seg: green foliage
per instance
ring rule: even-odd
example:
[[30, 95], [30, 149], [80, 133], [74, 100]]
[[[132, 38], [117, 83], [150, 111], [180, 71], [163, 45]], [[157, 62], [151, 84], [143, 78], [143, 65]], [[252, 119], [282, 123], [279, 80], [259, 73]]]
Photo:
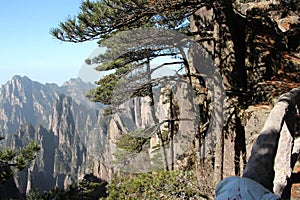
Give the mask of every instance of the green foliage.
[[81, 11], [76, 17], [70, 18], [65, 22], [61, 23], [58, 28], [53, 28], [51, 32], [53, 36], [63, 41], [76, 42], [82, 42], [95, 39], [106, 39], [116, 34], [116, 32], [129, 30], [138, 27], [160, 27], [184, 31], [189, 25], [186, 20], [194, 11], [198, 9], [196, 2], [192, 1], [188, 3], [182, 0], [170, 1], [161, 1], [143, 0], [133, 1], [115, 0], [93, 1], [87, 0], [82, 2]]
[[91, 101], [98, 102], [102, 102], [103, 104], [110, 105], [111, 103], [111, 99], [113, 92], [114, 89], [119, 78], [116, 74], [110, 74], [106, 76], [105, 76], [97, 82], [95, 83], [100, 86], [95, 89], [88, 91], [86, 95]]
[[246, 3], [253, 2], [257, 2], [254, 0], [240, 0], [241, 3]]
[[[126, 65], [128, 66], [123, 66], [119, 68], [113, 73], [107, 75], [103, 77], [98, 81], [95, 83], [99, 86], [97, 88], [90, 90], [86, 93], [86, 96], [92, 101], [96, 102], [100, 102], [106, 105], [111, 105], [112, 103], [112, 96], [117, 94], [114, 94], [114, 89], [116, 88], [117, 84], [119, 81], [124, 75], [126, 73], [129, 71], [130, 65]], [[106, 63], [103, 63], [103, 65], [98, 66], [101, 67], [107, 68]]]
[[[259, 44], [253, 43], [253, 47], [249, 46], [252, 42], [244, 40], [252, 40], [250, 35], [246, 36], [247, 34], [260, 35], [261, 32], [271, 38], [274, 36], [283, 37], [281, 33], [277, 34], [279, 28], [274, 28], [267, 20], [272, 12], [268, 9], [260, 7], [254, 8], [247, 13], [247, 18], [236, 11], [240, 10], [235, 7], [241, 2], [251, 2], [254, 0], [227, 1], [200, 0], [192, 0], [188, 1], [184, 0], [161, 1], [155, 0], [130, 0], [126, 1], [122, 0], [107, 0], [91, 1], [87, 0], [82, 2], [80, 13], [76, 16], [61, 23], [58, 27], [51, 30], [52, 35], [60, 40], [77, 43], [92, 40], [98, 40], [99, 44], [108, 47], [106, 55], [92, 60], [88, 60], [89, 65], [94, 62], [102, 65], [96, 69], [103, 70], [118, 69], [129, 64], [139, 65], [147, 59], [151, 60], [155, 57], [165, 55], [161, 46], [149, 50], [148, 45], [140, 44], [145, 48], [135, 49], [130, 49], [127, 45], [124, 49], [133, 51], [123, 54], [110, 49], [119, 49], [126, 44], [131, 43], [134, 36], [125, 38], [122, 43], [116, 42], [109, 43], [109, 39], [113, 38], [123, 32], [129, 30], [135, 30], [138, 28], [147, 28], [152, 27], [171, 30], [175, 30], [190, 36], [195, 36], [201, 45], [203, 41], [213, 44], [217, 49], [207, 48], [214, 56], [218, 55], [218, 60], [225, 61], [216, 64], [222, 74], [228, 82], [228, 89], [233, 91], [238, 96], [246, 96], [250, 93], [255, 93], [256, 89], [251, 87], [257, 83], [276, 75], [277, 69], [281, 64], [277, 63], [270, 66], [278, 66], [276, 67], [267, 67], [267, 69], [257, 74], [256, 67], [264, 65], [268, 66], [267, 61], [272, 60], [280, 63], [282, 59], [280, 55], [284, 52], [289, 52], [286, 48], [289, 44], [281, 43], [284, 41], [290, 41], [287, 43], [294, 43], [289, 36], [296, 37], [298, 31], [291, 31], [295, 33], [284, 33], [287, 39], [276, 39], [276, 45], [271, 44], [272, 48], [261, 48]], [[290, 10], [298, 10], [297, 0], [292, 0], [287, 2], [281, 1], [279, 5], [274, 4], [269, 8], [284, 13], [288, 16]], [[214, 12], [213, 19], [202, 17], [200, 13], [195, 12], [201, 8], [205, 8]], [[95, 101], [102, 101], [96, 96], [102, 94], [102, 90], [100, 90], [90, 97]], [[219, 36], [213, 34], [215, 24], [219, 24], [220, 29]], [[195, 24], [194, 33], [190, 29], [190, 19], [194, 19]], [[228, 40], [234, 43], [234, 49], [230, 48]], [[167, 55], [176, 57], [179, 53], [172, 54], [169, 51]], [[246, 50], [253, 54], [247, 58]], [[104, 94], [106, 102], [109, 95]], [[265, 59], [261, 59], [263, 54], [266, 54]], [[257, 66], [253, 66], [256, 62], [261, 63]], [[190, 18], [194, 13], [196, 18]], [[102, 88], [107, 88], [104, 82]], [[263, 46], [268, 46], [265, 41]], [[244, 61], [249, 59], [249, 64]], [[257, 28], [256, 22], [258, 22], [259, 28]], [[276, 52], [275, 54], [265, 52]], [[267, 33], [263, 33], [265, 28]], [[227, 50], [230, 55], [226, 55]], [[235, 58], [231, 58], [233, 54]], [[107, 93], [104, 89], [103, 93]], [[253, 103], [251, 99], [249, 103]]]
[[106, 189], [107, 182], [101, 180], [97, 178], [92, 175], [85, 175], [83, 180], [78, 183], [73, 183], [68, 186], [66, 190], [61, 189], [57, 188], [50, 189], [50, 190], [41, 194], [39, 191], [35, 190], [31, 190], [26, 197], [26, 199], [31, 200], [50, 200], [48, 199], [55, 200], [85, 200], [98, 199], [102, 197], [106, 197], [107, 196]]
[[26, 200], [38, 200], [42, 199], [40, 194], [38, 190], [34, 189], [30, 190], [28, 194], [26, 196]]
[[[276, 60], [281, 62], [279, 66], [283, 66], [282, 58], [283, 52], [289, 52], [288, 45], [282, 41], [290, 40], [289, 35], [295, 34], [289, 30], [287, 35], [281, 31], [278, 35], [278, 27], [273, 28], [274, 23], [270, 23], [268, 14], [271, 8], [263, 9], [258, 7], [247, 13], [247, 18], [243, 17], [232, 4], [238, 5], [232, 1], [203, 1], [193, 0], [189, 1], [181, 0], [168, 1], [148, 0], [116, 0], [82, 1], [81, 11], [77, 16], [60, 24], [59, 28], [51, 30], [53, 36], [63, 41], [80, 42], [97, 39], [100, 45], [106, 46], [109, 50], [104, 54], [86, 62], [90, 64], [99, 64], [96, 70], [113, 72], [97, 82], [99, 87], [91, 91], [87, 95], [91, 100], [101, 102], [108, 105], [112, 104], [112, 97], [120, 79], [128, 78], [132, 69], [138, 69], [143, 66], [148, 67], [151, 60], [158, 57], [169, 56], [174, 57], [179, 56], [181, 52], [169, 50], [165, 51], [164, 47], [152, 45], [150, 50], [145, 42], [137, 45], [136, 36], [127, 37], [119, 33], [123, 31], [130, 30], [140, 31], [136, 28], [155, 27], [176, 30], [196, 37], [200, 44], [204, 41], [209, 50], [215, 57], [215, 65], [220, 71], [225, 81], [226, 88], [229, 95], [229, 104], [233, 104], [234, 97], [238, 97], [238, 102], [235, 106], [240, 107], [253, 102], [253, 98], [248, 98], [257, 91], [253, 85], [270, 77], [276, 73], [277, 69], [269, 68], [268, 66], [277, 66]], [[143, 174], [112, 181], [109, 187], [110, 199], [163, 199], [186, 198], [193, 196], [195, 190], [188, 190], [188, 183], [183, 181], [185, 185], [185, 190], [181, 191], [180, 179], [173, 178], [177, 176], [168, 172], [158, 173], [156, 174]], [[171, 141], [177, 129], [175, 121], [179, 120], [180, 106], [176, 101], [172, 101], [172, 95], [167, 96], [165, 103], [170, 103], [169, 123], [160, 133], [161, 145], [167, 144], [169, 137]], [[203, 77], [192, 85], [201, 101], [200, 109], [201, 129], [205, 131], [210, 111], [209, 104], [214, 97], [205, 97], [208, 92], [197, 85], [206, 85]], [[126, 151], [139, 152], [143, 143], [143, 138], [128, 135], [117, 143], [118, 147]], [[133, 81], [140, 79], [148, 92], [158, 81], [151, 78], [153, 71], [149, 70], [144, 73], [131, 77]], [[217, 166], [223, 163], [223, 148], [217, 148], [214, 153], [220, 159], [215, 159]], [[266, 37], [277, 42], [260, 52], [261, 46], [268, 46], [266, 41], [256, 42]], [[212, 19], [201, 17], [205, 10], [200, 13], [195, 12], [201, 8], [206, 8], [208, 13], [213, 10]], [[193, 33], [189, 32], [189, 17], [195, 13], [194, 19], [195, 25], [194, 30], [199, 29]], [[265, 71], [269, 73], [254, 70], [258, 66], [260, 71], [262, 66], [267, 66]], [[284, 15], [289, 16], [288, 5], [283, 11]], [[117, 95], [122, 97], [125, 92], [120, 90]], [[185, 61], [181, 60], [184, 67], [189, 67]], [[274, 7], [280, 9], [284, 4], [282, 3]], [[240, 2], [251, 2], [251, 0], [240, 0]], [[261, 60], [263, 54], [269, 55]], [[114, 36], [119, 36], [114, 40], [110, 41]], [[139, 89], [135, 96], [141, 94]], [[147, 94], [153, 97], [153, 92]], [[125, 84], [132, 90], [131, 85]], [[250, 60], [249, 64], [245, 61]], [[190, 76], [189, 71], [186, 75]]]
[[31, 160], [35, 159], [36, 155], [36, 152], [40, 150], [40, 148], [37, 144], [32, 141], [26, 146], [15, 150], [9, 149], [5, 149], [1, 151], [0, 152], [0, 182], [1, 184], [5, 183], [8, 178], [12, 177], [15, 170], [22, 170], [28, 165]]
[[[130, 98], [137, 97], [151, 96], [153, 87], [158, 85], [163, 82], [164, 77], [159, 77], [153, 78], [153, 73], [157, 70], [161, 69], [164, 65], [155, 68], [150, 68], [150, 60], [157, 57], [169, 56], [177, 53], [163, 52], [160, 48], [159, 53], [155, 52], [153, 53], [147, 53], [151, 50], [146, 50], [138, 48], [133, 48], [134, 44], [128, 46], [121, 40], [120, 42], [116, 41], [109, 41], [112, 43], [117, 43], [122, 47], [114, 49], [110, 49], [104, 54], [98, 56], [99, 65], [97, 68], [98, 71], [110, 71], [111, 73], [103, 77], [98, 81], [96, 83], [99, 87], [89, 91], [86, 95], [90, 100], [108, 105], [119, 105]], [[113, 54], [122, 54], [118, 57], [114, 56]], [[128, 51], [130, 51], [122, 55], [123, 51]], [[183, 61], [178, 61], [178, 63], [183, 63]], [[125, 33], [124, 38], [128, 37]], [[108, 41], [108, 46], [111, 45]]]
[[[139, 134], [139, 131], [136, 132], [128, 133], [127, 134], [123, 134], [117, 139], [116, 144], [117, 149], [115, 153], [114, 154], [115, 159], [113, 162], [117, 168], [118, 168], [122, 171], [142, 171], [146, 170], [144, 166], [137, 166], [134, 164], [130, 164], [136, 162], [150, 163], [149, 153], [148, 152], [150, 145], [150, 138], [148, 137], [146, 138], [136, 134], [138, 132]], [[148, 164], [146, 168], [147, 168], [151, 167]], [[138, 159], [139, 161], [135, 160]]]
[[[67, 174], [71, 172], [72, 158], [72, 152], [70, 148], [65, 144], [62, 144], [60, 148], [56, 149], [55, 150], [55, 166], [54, 168], [56, 169], [54, 173], [56, 174], [54, 175], [60, 175], [56, 173], [62, 173]], [[73, 175], [75, 174], [70, 174]]]
[[105, 108], [103, 115], [106, 116], [113, 114], [112, 108], [110, 107], [106, 107], [108, 108]]
[[149, 140], [148, 138], [136, 137], [130, 134], [122, 134], [121, 136], [116, 143], [117, 147], [129, 152], [132, 152], [137, 153], [141, 151], [144, 144]]
[[193, 199], [191, 198], [198, 199], [203, 196], [201, 191], [198, 187], [197, 181], [195, 177], [194, 171], [160, 171], [152, 173], [144, 173], [132, 175], [123, 175], [120, 177], [112, 179], [109, 183], [100, 180], [90, 175], [86, 175], [82, 181], [77, 184], [73, 183], [65, 190], [55, 188], [41, 194], [38, 190], [32, 190], [27, 194], [26, 199], [31, 200], [46, 200], [50, 199], [57, 200], [78, 200], [103, 199], [111, 200], [120, 199]]
[[183, 199], [200, 198], [201, 194], [193, 171], [160, 171], [152, 173], [145, 173], [134, 175], [123, 176], [119, 178], [115, 178], [111, 180], [107, 187], [109, 196], [107, 198], [108, 200], [123, 199]]
[[[123, 102], [121, 98], [128, 97], [125, 90], [114, 93], [118, 81], [125, 77], [136, 69], [141, 68], [148, 64], [154, 58], [165, 56], [177, 57], [179, 50], [171, 50], [161, 46], [155, 46], [143, 48], [133, 48], [137, 46], [144, 46], [139, 41], [135, 41], [134, 36], [128, 37], [124, 31], [142, 27], [157, 27], [185, 31], [189, 24], [187, 20], [196, 8], [194, 8], [195, 3], [190, 5], [183, 1], [178, 1], [164, 2], [144, 0], [134, 1], [112, 0], [114, 1], [83, 1], [81, 7], [81, 11], [77, 16], [66, 21], [67, 22], [60, 23], [59, 27], [51, 30], [53, 36], [63, 41], [76, 42], [82, 42], [95, 39], [99, 39], [99, 43], [103, 46], [107, 47], [107, 52], [92, 59], [87, 59], [85, 63], [92, 64], [100, 64], [95, 70], [102, 71], [108, 71], [115, 70], [110, 74], [105, 76], [95, 83], [99, 86], [89, 92], [85, 95], [93, 101], [102, 103], [108, 105], [112, 104], [112, 96], [114, 95], [114, 103], [118, 105]], [[129, 97], [151, 95], [150, 89], [152, 84], [148, 82], [140, 88], [134, 88], [137, 90]], [[154, 70], [147, 74], [141, 74], [137, 77], [130, 77], [133, 80], [149, 78]], [[107, 40], [115, 35], [119, 33], [117, 39], [112, 41]], [[139, 33], [137, 30], [137, 35], [145, 35]]]
[[163, 143], [166, 144], [167, 144], [168, 137], [169, 133], [168, 124], [165, 124], [164, 127], [164, 129], [162, 129], [161, 134], [161, 138]]

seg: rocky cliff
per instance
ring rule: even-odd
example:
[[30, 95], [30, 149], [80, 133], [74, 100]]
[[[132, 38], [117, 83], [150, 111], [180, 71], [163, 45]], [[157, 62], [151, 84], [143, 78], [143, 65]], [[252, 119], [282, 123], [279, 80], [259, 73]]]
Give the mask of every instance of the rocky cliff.
[[[99, 109], [99, 106], [88, 101], [84, 96], [85, 92], [94, 86], [83, 82], [79, 79], [72, 79], [60, 87], [55, 84], [48, 84], [44, 85], [33, 81], [26, 77], [15, 76], [0, 88], [0, 113], [1, 135], [5, 137], [4, 145], [11, 148], [17, 148], [25, 145], [31, 140], [36, 141], [41, 148], [37, 156], [28, 169], [16, 174], [15, 179], [15, 183], [21, 194], [34, 188], [44, 191], [54, 187], [64, 188], [72, 182], [80, 178], [92, 168], [92, 161], [88, 161], [92, 156], [96, 145], [87, 145], [92, 139], [101, 138], [98, 131], [94, 130], [98, 121], [96, 109]], [[89, 149], [90, 154], [86, 153]]]
[[[120, 173], [135, 173], [166, 169], [182, 169], [187, 167], [188, 163], [186, 159], [193, 153], [193, 143], [194, 137], [198, 130], [199, 117], [197, 116], [198, 108], [193, 97], [193, 92], [187, 83], [179, 83], [174, 85], [168, 85], [160, 88], [156, 88], [154, 92], [154, 111], [151, 110], [151, 99], [149, 96], [145, 97], [136, 97], [129, 100], [119, 106], [116, 113], [109, 116], [106, 133], [107, 136], [104, 151], [95, 161], [94, 173], [99, 177], [106, 180], [110, 179], [112, 175]], [[131, 141], [133, 146], [140, 142], [140, 146], [130, 147]]]
[[38, 124], [48, 127], [48, 123], [49, 117], [52, 113], [54, 104], [59, 94], [64, 94], [73, 98], [78, 105], [82, 104], [91, 107], [96, 106], [83, 97], [86, 91], [94, 86], [91, 84], [84, 83], [79, 79], [73, 79], [67, 82], [62, 86], [60, 87], [55, 84], [42, 84], [31, 80], [27, 77], [22, 77], [17, 75], [0, 88], [0, 127], [1, 133], [5, 135], [15, 132], [20, 125], [26, 123], [30, 123], [34, 126]]
[[[1, 87], [1, 103], [0, 107], [1, 113], [0, 119], [3, 136], [7, 138], [5, 142], [7, 147], [17, 148], [27, 144], [30, 140], [34, 140], [40, 145], [41, 149], [36, 158], [27, 169], [17, 174], [13, 180], [21, 193], [27, 192], [34, 188], [44, 191], [54, 187], [64, 188], [69, 184], [81, 178], [87, 173], [93, 173], [102, 179], [109, 180], [116, 171], [127, 171], [129, 167], [134, 172], [143, 172], [164, 167], [164, 161], [176, 168], [184, 163], [177, 163], [187, 151], [192, 144], [192, 138], [197, 128], [197, 113], [191, 114], [191, 110], [196, 111], [192, 96], [189, 95], [187, 84], [180, 84], [173, 88], [172, 102], [168, 101], [170, 89], [156, 89], [155, 100], [155, 117], [158, 121], [158, 126], [154, 121], [151, 109], [149, 97], [139, 97], [133, 98], [120, 105], [119, 111], [110, 116], [103, 116], [103, 106], [92, 103], [85, 98], [84, 94], [92, 86], [77, 79], [70, 80], [60, 87], [54, 84], [48, 84], [44, 85], [33, 81], [26, 77], [15, 76], [11, 80]], [[133, 133], [138, 130], [144, 132], [144, 138], [148, 141], [144, 151], [133, 158], [133, 154], [123, 154], [123, 159], [129, 159], [129, 164], [117, 165], [120, 159], [117, 154], [119, 150], [116, 145], [122, 135]], [[172, 104], [177, 110], [177, 119], [182, 118], [173, 125], [177, 127], [171, 143], [167, 142], [171, 117], [169, 109]], [[165, 136], [164, 156], [156, 151], [160, 142], [158, 136], [152, 128], [160, 130]], [[156, 166], [151, 159], [155, 159]]]
[[[145, 172], [160, 169], [186, 169], [195, 164], [194, 158], [195, 154], [194, 149], [195, 135], [199, 130], [199, 108], [196, 104], [192, 89], [185, 83], [180, 83], [175, 86], [168, 85], [161, 88], [156, 88], [154, 99], [154, 116], [150, 106], [151, 98], [147, 97], [136, 97], [129, 100], [119, 106], [119, 111], [109, 116], [104, 116], [103, 106], [93, 104], [84, 98], [84, 93], [90, 86], [78, 80], [71, 80], [60, 87], [54, 84], [43, 85], [24, 77], [15, 76], [11, 81], [1, 87], [1, 98], [0, 117], [2, 132], [6, 139], [4, 144], [8, 147], [15, 148], [25, 145], [31, 140], [37, 141], [41, 149], [36, 158], [27, 169], [15, 175], [14, 184], [10, 181], [7, 187], [14, 186], [21, 193], [27, 192], [34, 188], [43, 191], [56, 187], [64, 188], [71, 183], [81, 179], [86, 173], [92, 173], [101, 179], [108, 180], [117, 173], [124, 172]], [[245, 137], [240, 139], [233, 135], [229, 135], [225, 138], [224, 155], [226, 164], [224, 170], [224, 176], [236, 174], [237, 170], [242, 169], [246, 159], [249, 157], [251, 148], [271, 108], [267, 106], [254, 106], [247, 109], [244, 114], [244, 119], [241, 123], [245, 128]], [[123, 135], [130, 135], [138, 139], [145, 139], [142, 147], [138, 151], [130, 153], [116, 147]], [[206, 148], [208, 149], [210, 141], [206, 141]], [[237, 146], [243, 143], [242, 147]]]

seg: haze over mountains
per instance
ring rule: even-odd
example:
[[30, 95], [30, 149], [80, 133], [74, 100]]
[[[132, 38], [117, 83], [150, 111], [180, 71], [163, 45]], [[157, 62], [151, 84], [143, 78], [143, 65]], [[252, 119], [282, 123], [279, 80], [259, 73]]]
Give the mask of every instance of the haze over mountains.
[[[117, 171], [124, 171], [145, 172], [151, 170], [163, 169], [165, 164], [157, 136], [155, 132], [159, 127], [164, 131], [168, 125], [170, 102], [165, 99], [169, 98], [168, 88], [156, 88], [155, 103], [155, 109], [153, 113], [150, 102], [150, 97], [134, 97], [120, 105], [120, 112], [107, 116], [103, 115], [105, 105], [92, 103], [85, 97], [85, 93], [95, 86], [80, 79], [71, 79], [60, 87], [55, 84], [43, 84], [33, 81], [26, 77], [15, 76], [0, 88], [0, 134], [6, 138], [2, 142], [3, 147], [17, 148], [27, 144], [30, 140], [34, 140], [41, 148], [36, 158], [28, 168], [17, 174], [4, 187], [0, 187], [0, 198], [8, 196], [16, 198], [34, 188], [44, 192], [54, 187], [65, 188], [70, 184], [82, 179], [85, 174], [91, 174], [103, 180], [110, 180]], [[193, 100], [192, 89], [185, 83], [179, 83], [172, 86], [174, 98], [171, 104], [182, 105], [176, 107], [179, 120], [176, 124], [176, 132], [172, 146], [167, 145], [163, 151], [168, 157], [168, 162], [175, 170], [179, 165], [184, 167], [187, 163], [182, 155], [191, 154], [192, 135], [197, 129], [198, 125], [197, 116], [198, 112]], [[127, 155], [117, 147], [118, 140], [124, 135], [136, 131], [141, 133], [147, 141], [139, 154]], [[159, 123], [155, 123], [153, 115], [157, 118]]]
[[41, 124], [44, 125], [49, 119], [49, 115], [51, 112], [59, 94], [64, 94], [73, 98], [77, 104], [86, 104], [91, 107], [95, 105], [88, 101], [84, 95], [86, 91], [94, 87], [92, 84], [82, 82], [80, 79], [71, 79], [70, 81], [66, 82], [60, 87], [55, 84], [43, 84], [31, 80], [25, 76], [23, 77], [19, 76], [15, 76], [5, 84], [1, 86], [0, 93], [0, 100], [1, 98], [0, 107], [3, 108], [0, 112], [0, 118], [1, 132], [5, 134], [14, 132], [20, 124], [29, 123], [33, 125]]
[[[16, 175], [14, 181], [11, 180], [10, 187], [13, 181], [20, 193], [28, 192], [32, 188], [36, 188], [42, 190], [47, 190], [56, 186], [62, 188], [78, 178], [88, 172], [89, 167], [82, 165], [87, 165], [89, 157], [87, 151], [92, 149], [86, 145], [94, 137], [101, 139], [100, 134], [101, 131], [99, 126], [95, 132], [95, 127], [98, 121], [98, 111], [101, 110], [102, 105], [90, 102], [84, 95], [87, 91], [95, 86], [89, 83], [85, 83], [79, 79], [72, 79], [66, 82], [60, 87], [55, 84], [43, 84], [31, 80], [27, 77], [15, 76], [0, 88], [0, 134], [5, 137], [1, 144], [7, 147], [16, 148], [25, 145], [31, 140], [35, 141], [40, 145], [41, 149], [38, 155], [29, 168]], [[9, 190], [5, 189], [0, 193], [3, 195], [8, 192], [13, 192], [11, 186]]]

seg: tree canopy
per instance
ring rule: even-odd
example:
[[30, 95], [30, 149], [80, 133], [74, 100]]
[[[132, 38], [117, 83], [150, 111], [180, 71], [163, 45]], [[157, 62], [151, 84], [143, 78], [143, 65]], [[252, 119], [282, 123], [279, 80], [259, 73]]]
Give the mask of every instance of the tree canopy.
[[[270, 18], [281, 13], [287, 16], [298, 11], [297, 7], [298, 1], [268, 3], [247, 1], [235, 1], [229, 0], [223, 1], [201, 0], [186, 1], [184, 0], [161, 1], [151, 0], [127, 1], [121, 0], [112, 0], [90, 1], [82, 1], [80, 13], [76, 16], [71, 18], [65, 22], [60, 23], [59, 27], [51, 29], [52, 35], [60, 40], [70, 42], [82, 42], [90, 40], [97, 40], [100, 45], [106, 46], [105, 40], [115, 35], [120, 32], [142, 27], [152, 27], [176, 30], [189, 36], [193, 36], [195, 40], [204, 45], [215, 61], [217, 66], [224, 78], [224, 83], [232, 94], [245, 95], [255, 93], [255, 85], [259, 82], [269, 79], [277, 73], [278, 67], [272, 66], [266, 66], [266, 69], [260, 69], [259, 63], [264, 63], [272, 61], [277, 62], [282, 62], [282, 58], [276, 57], [271, 54], [265, 55], [266, 51], [273, 51], [272, 48], [260, 48], [260, 41], [256, 44], [251, 44], [248, 37], [250, 32], [269, 32], [272, 41], [275, 37], [288, 39], [288, 44], [298, 47], [299, 42], [292, 39], [297, 37], [299, 30], [295, 28], [285, 32], [279, 30], [276, 23], [270, 21]], [[99, 70], [108, 70], [119, 67], [144, 58], [148, 55], [157, 51], [147, 52], [144, 50], [141, 52], [135, 52], [135, 57], [128, 60], [129, 54], [117, 59], [107, 65], [96, 68]], [[283, 46], [285, 42], [275, 39], [276, 49], [281, 52], [285, 52], [289, 50]], [[114, 81], [120, 77], [112, 75], [108, 77], [108, 87], [113, 86]], [[100, 86], [97, 97], [103, 92], [100, 88], [104, 81], [97, 82]], [[254, 55], [255, 50], [257, 55], [267, 57], [262, 60]], [[105, 61], [105, 59], [93, 60], [99, 63]], [[99, 98], [92, 98], [92, 100], [99, 101]], [[298, 44], [292, 44], [292, 40]], [[255, 27], [262, 27], [256, 30]], [[249, 53], [252, 55], [248, 58]], [[243, 9], [247, 6], [247, 10]]]
[[[214, 62], [214, 66], [220, 73], [225, 87], [228, 106], [226, 110], [228, 114], [224, 126], [214, 130], [217, 134], [214, 165], [217, 179], [222, 178], [224, 147], [224, 128], [229, 129], [237, 134], [243, 128], [241, 120], [243, 110], [250, 105], [266, 103], [270, 103], [275, 94], [284, 92], [299, 83], [299, 62], [300, 36], [299, 21], [294, 17], [300, 14], [299, 0], [285, 1], [274, 1], [214, 0], [165, 0], [161, 1], [153, 0], [109, 0], [91, 1], [87, 0], [82, 2], [80, 14], [60, 24], [58, 28], [51, 29], [52, 35], [59, 40], [76, 43], [91, 40], [97, 40], [100, 46], [108, 47], [106, 53], [86, 61], [90, 64], [98, 64], [97, 70], [112, 72], [97, 82], [99, 87], [89, 92], [88, 96], [94, 101], [99, 101], [106, 104], [112, 104], [112, 96], [116, 97], [119, 104], [127, 92], [118, 90], [119, 96], [114, 92], [122, 83], [117, 80], [130, 80], [126, 83], [138, 82], [138, 85], [127, 85], [131, 89], [137, 86], [137, 92], [131, 95], [148, 95], [153, 97], [151, 88], [163, 80], [152, 76], [155, 69], [148, 64], [154, 59], [160, 57], [166, 57], [171, 58], [170, 65], [177, 64], [177, 71], [181, 71], [191, 85], [197, 95], [201, 117], [199, 127], [199, 133], [195, 135], [195, 145], [198, 152], [208, 130], [207, 124], [216, 125], [210, 119], [211, 112], [216, 106], [208, 106], [213, 98], [206, 89], [210, 83], [205, 79], [205, 75], [194, 67], [202, 60], [197, 57], [198, 53], [194, 51], [190, 42], [183, 43], [187, 48], [181, 48], [177, 43], [185, 40], [172, 41], [173, 46], [163, 46], [155, 36], [141, 41], [134, 41], [134, 34], [126, 37], [126, 31], [134, 30], [138, 33], [142, 30], [148, 30], [153, 27], [158, 30], [173, 30], [191, 38], [205, 49]], [[169, 39], [162, 34], [159, 40], [164, 41]], [[147, 42], [153, 39], [158, 42], [151, 45]], [[222, 119], [223, 112], [219, 111], [219, 119]], [[213, 91], [221, 95], [221, 90]], [[234, 119], [233, 126], [228, 126]], [[160, 66], [169, 65], [166, 62]], [[242, 151], [241, 147], [235, 151]]]
[[[33, 142], [30, 142], [28, 145], [22, 148], [16, 150], [10, 149], [4, 149], [0, 151], [0, 183], [2, 184], [6, 182], [8, 178], [12, 177], [14, 175], [14, 171], [17, 170], [23, 170], [28, 164], [31, 160], [35, 159], [36, 153], [36, 152], [40, 150], [39, 146]], [[3, 139], [5, 138], [0, 138]]]
[[140, 27], [160, 27], [177, 30], [188, 30], [189, 24], [187, 19], [199, 8], [207, 3], [204, 1], [183, 1], [181, 0], [175, 1], [137, 0], [138, 1], [113, 0], [93, 1], [83, 1], [81, 7], [81, 11], [77, 16], [66, 21], [60, 24], [59, 28], [55, 28], [51, 30], [52, 35], [63, 41], [74, 42], [82, 42], [95, 39], [106, 39], [118, 32]]

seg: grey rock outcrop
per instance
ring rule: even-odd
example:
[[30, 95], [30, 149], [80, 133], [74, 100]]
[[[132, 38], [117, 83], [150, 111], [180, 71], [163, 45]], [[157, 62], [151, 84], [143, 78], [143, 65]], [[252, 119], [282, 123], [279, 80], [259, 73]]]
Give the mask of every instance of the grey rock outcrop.
[[245, 177], [253, 179], [279, 196], [283, 197], [285, 189], [291, 176], [293, 168], [292, 156], [292, 152], [298, 152], [293, 149], [294, 138], [296, 131], [297, 122], [296, 120], [298, 111], [298, 106], [300, 102], [300, 87], [294, 89], [287, 93], [281, 95], [268, 117], [252, 149], [250, 158], [243, 175]]
[[[107, 120], [106, 141], [103, 154], [94, 164], [94, 174], [105, 180], [110, 180], [112, 173], [125, 172], [146, 172], [150, 170], [164, 169], [164, 162], [167, 162], [170, 168], [179, 169], [187, 165], [187, 161], [183, 159], [189, 156], [186, 155], [192, 154], [192, 148], [194, 136], [198, 128], [199, 120], [196, 113], [198, 108], [195, 103], [192, 93], [192, 89], [188, 87], [188, 83], [180, 83], [172, 88], [172, 105], [177, 113], [176, 119], [171, 119], [170, 112], [170, 101], [168, 101], [169, 94], [164, 90], [169, 90], [166, 85], [166, 89], [156, 89], [154, 97], [155, 106], [154, 106], [156, 118], [159, 120], [155, 123], [153, 114], [150, 107], [151, 97], [136, 97], [131, 99], [120, 105], [116, 112]], [[117, 147], [117, 143], [123, 134], [129, 134], [137, 137], [141, 137], [150, 140], [150, 144], [144, 146], [142, 150], [137, 153], [128, 153], [122, 154]], [[161, 146], [161, 142], [157, 130], [166, 136], [163, 137], [170, 137], [170, 125], [171, 121], [175, 122], [174, 127], [173, 138], [164, 142], [164, 146]]]
[[[98, 118], [96, 108], [100, 107], [83, 98], [85, 93], [93, 85], [84, 83], [79, 79], [73, 79], [65, 83], [61, 88], [55, 84], [48, 84], [44, 85], [33, 81], [26, 77], [14, 76], [11, 80], [1, 87], [0, 92], [0, 120], [2, 136], [6, 138], [4, 142], [7, 147], [16, 148], [26, 145], [30, 140], [34, 140], [41, 148], [35, 160], [33, 160], [29, 168], [15, 175], [15, 184], [21, 193], [27, 192], [33, 188], [43, 191], [56, 187], [64, 188], [73, 181], [80, 179], [84, 174], [92, 172], [92, 157], [97, 146], [89, 145], [89, 142], [101, 137], [99, 132], [95, 131]], [[91, 152], [88, 155], [87, 151]]]
[[0, 130], [3, 135], [10, 134], [16, 131], [19, 126], [26, 123], [30, 123], [34, 126], [38, 124], [48, 127], [48, 123], [49, 117], [52, 113], [54, 104], [59, 94], [64, 94], [73, 98], [73, 99], [78, 105], [82, 104], [89, 108], [98, 107], [86, 99], [84, 95], [86, 91], [95, 86], [83, 82], [79, 79], [73, 79], [67, 82], [62, 86], [60, 87], [55, 84], [42, 84], [31, 80], [25, 76], [23, 77], [16, 75], [9, 81], [0, 87]]

